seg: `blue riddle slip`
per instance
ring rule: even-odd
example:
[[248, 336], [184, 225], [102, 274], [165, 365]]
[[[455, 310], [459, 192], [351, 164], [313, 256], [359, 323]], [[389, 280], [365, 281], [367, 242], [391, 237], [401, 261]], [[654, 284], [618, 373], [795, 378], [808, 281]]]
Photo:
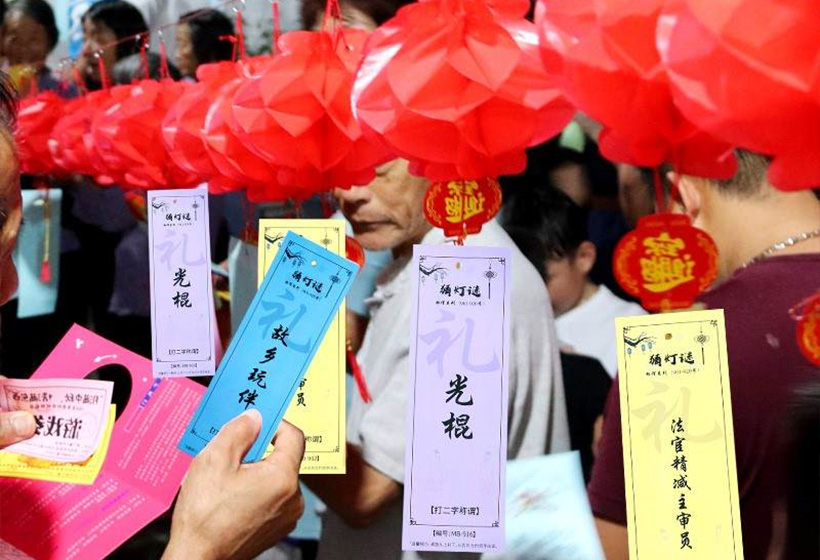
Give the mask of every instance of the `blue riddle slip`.
[[254, 462], [261, 459], [330, 325], [355, 278], [359, 266], [293, 233], [289, 232], [242, 321], [209, 387], [192, 418], [179, 444], [179, 449], [191, 455], [199, 453], [224, 424], [247, 409], [256, 408], [262, 413], [263, 423], [260, 435], [245, 457], [245, 462]]

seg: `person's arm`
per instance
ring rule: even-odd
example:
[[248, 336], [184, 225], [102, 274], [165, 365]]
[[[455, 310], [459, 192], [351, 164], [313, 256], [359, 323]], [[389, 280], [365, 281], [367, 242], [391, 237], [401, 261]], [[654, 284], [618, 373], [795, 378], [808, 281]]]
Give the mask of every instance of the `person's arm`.
[[371, 524], [392, 504], [402, 496], [402, 485], [374, 468], [364, 461], [360, 449], [356, 446], [348, 444], [347, 449], [346, 473], [342, 479], [336, 475], [309, 475], [301, 478], [315, 494], [331, 509], [340, 516], [345, 523], [354, 528], [364, 528]]
[[250, 560], [271, 547], [294, 529], [304, 507], [298, 480], [298, 473], [304, 451], [304, 434], [284, 420], [280, 425], [273, 440], [275, 450], [270, 456], [256, 463], [242, 464], [242, 460], [258, 436], [263, 420], [258, 411], [252, 409], [226, 424], [192, 463], [183, 483], [173, 515], [170, 542], [161, 560]]
[[598, 534], [605, 554], [606, 560], [629, 560], [628, 536], [627, 528], [622, 525], [597, 517], [595, 519]]

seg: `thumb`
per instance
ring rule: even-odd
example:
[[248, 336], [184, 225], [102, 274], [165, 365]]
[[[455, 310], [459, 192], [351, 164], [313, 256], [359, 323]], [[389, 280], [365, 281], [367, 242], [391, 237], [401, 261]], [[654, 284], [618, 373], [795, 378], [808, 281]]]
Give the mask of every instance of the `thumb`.
[[0, 413], [0, 448], [10, 445], [29, 438], [33, 436], [36, 429], [36, 425], [34, 417], [29, 411], [16, 411]]
[[227, 423], [222, 428], [209, 444], [206, 449], [217, 459], [238, 468], [242, 460], [257, 438], [262, 426], [262, 417], [259, 411], [255, 409], [251, 409], [244, 412]]
[[298, 473], [303, 458], [305, 447], [305, 439], [302, 431], [288, 422], [283, 420], [279, 426], [273, 440], [274, 451], [265, 461], [273, 463], [280, 462], [286, 463], [294, 472]]

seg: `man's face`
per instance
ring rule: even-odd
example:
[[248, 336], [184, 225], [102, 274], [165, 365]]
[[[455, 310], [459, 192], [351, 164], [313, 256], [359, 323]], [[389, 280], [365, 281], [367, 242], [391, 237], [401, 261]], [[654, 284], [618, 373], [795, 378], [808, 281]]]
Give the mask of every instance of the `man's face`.
[[[117, 41], [117, 36], [109, 27], [102, 23], [94, 22], [87, 18], [83, 22], [83, 39], [80, 57], [78, 62], [80, 71], [85, 78], [99, 84], [101, 80], [96, 55], [103, 46], [110, 45]], [[112, 46], [101, 50], [101, 54], [106, 71], [110, 72], [117, 60], [116, 53], [116, 47]]]
[[195, 75], [198, 62], [194, 53], [190, 26], [186, 24], [177, 26], [176, 39], [176, 66], [182, 75], [191, 77]]
[[17, 10], [12, 10], [6, 13], [4, 21], [3, 53], [10, 65], [31, 65], [39, 68], [44, 64], [49, 52], [49, 42], [46, 29], [32, 18]]
[[14, 148], [12, 137], [7, 130], [1, 130], [0, 135], [0, 305], [6, 303], [16, 291], [18, 282], [17, 273], [12, 258], [22, 218], [22, 206], [17, 157]]
[[390, 250], [411, 245], [420, 240], [431, 227], [423, 214], [422, 202], [428, 184], [426, 180], [411, 176], [408, 171], [408, 163], [404, 160], [395, 160], [378, 168], [373, 182], [365, 187], [355, 187], [348, 189], [335, 189], [334, 193], [343, 213], [352, 225], [356, 239], [368, 250]]
[[574, 256], [557, 259], [550, 259], [546, 261], [547, 279], [547, 286], [556, 318], [566, 313], [578, 305], [582, 298], [587, 279], [586, 274]]

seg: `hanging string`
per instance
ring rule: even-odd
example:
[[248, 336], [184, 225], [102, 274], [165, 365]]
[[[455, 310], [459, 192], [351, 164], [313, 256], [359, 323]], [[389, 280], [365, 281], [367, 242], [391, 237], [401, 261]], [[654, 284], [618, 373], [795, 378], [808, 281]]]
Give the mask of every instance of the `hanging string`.
[[101, 51], [98, 51], [95, 55], [97, 59], [98, 67], [102, 89], [110, 89], [110, 83], [107, 71]]
[[147, 54], [148, 46], [148, 37], [143, 37], [140, 43], [140, 51], [141, 67], [143, 79], [147, 80], [151, 79], [150, 71], [150, 67]]
[[271, 0], [273, 29], [272, 36], [272, 54], [277, 54], [279, 38], [281, 34], [280, 17], [278, 0]]
[[80, 73], [79, 69], [76, 65], [72, 67], [73, 80], [76, 86], [80, 91], [81, 95], [87, 95], [88, 91], [86, 84], [84, 79]]
[[218, 40], [223, 41], [228, 41], [232, 43], [232, 48], [231, 61], [236, 62], [237, 60], [237, 45], [238, 41], [235, 35], [223, 35], [218, 37]]
[[242, 11], [234, 7], [234, 10], [236, 14], [236, 32], [238, 47], [238, 55], [242, 61], [247, 58], [247, 54], [244, 33], [243, 24], [243, 20]]
[[167, 48], [162, 31], [160, 29], [158, 32], [158, 36], [160, 43], [160, 76], [162, 80], [170, 79], [170, 72], [167, 55]]
[[667, 212], [666, 201], [662, 186], [659, 166], [655, 166], [653, 169], [653, 176], [656, 201], [656, 213], [661, 214]]

